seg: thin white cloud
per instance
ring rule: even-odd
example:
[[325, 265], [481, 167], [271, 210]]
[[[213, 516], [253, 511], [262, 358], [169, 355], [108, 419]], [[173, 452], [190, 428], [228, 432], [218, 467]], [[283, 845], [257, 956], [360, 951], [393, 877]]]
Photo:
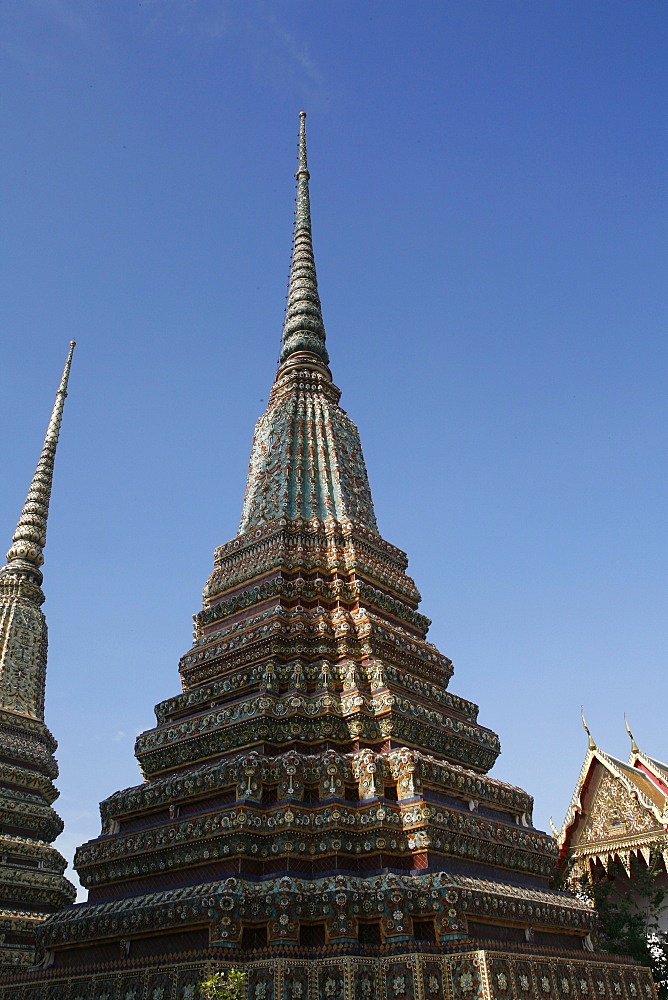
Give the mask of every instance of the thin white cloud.
[[276, 38], [280, 41], [289, 57], [306, 76], [313, 82], [319, 85], [322, 83], [322, 76], [316, 63], [304, 45], [299, 42], [297, 38], [280, 24], [272, 13], [265, 9], [265, 19], [272, 29]]
[[49, 17], [66, 30], [76, 35], [82, 40], [88, 38], [92, 18], [97, 14], [97, 5], [89, 0], [29, 0], [30, 5], [39, 13]]
[[57, 64], [57, 47], [52, 40], [55, 32], [74, 38], [80, 45], [91, 46], [99, 31], [98, 0], [25, 0], [21, 3], [0, 5], [0, 50], [10, 59], [29, 72], [40, 66]]
[[219, 0], [194, 2], [194, 0], [143, 0], [143, 11], [147, 18], [144, 30], [147, 34], [160, 30], [177, 37], [181, 36], [199, 37], [215, 41], [223, 37], [229, 32], [231, 21], [225, 9], [229, 6]]
[[199, 29], [201, 35], [214, 41], [219, 39], [228, 34], [230, 27], [230, 21], [228, 16], [222, 10], [203, 20], [200, 24]]
[[25, 47], [15, 41], [10, 40], [4, 26], [0, 26], [0, 49], [5, 55], [8, 58], [26, 72], [30, 72], [34, 66], [34, 58], [31, 52]]
[[[268, 28], [279, 51], [298, 72], [314, 84], [321, 85], [322, 77], [318, 67], [307, 48], [294, 33], [285, 28], [279, 21], [269, 5], [255, 0], [249, 0], [241, 6], [227, 0], [143, 0], [143, 11], [146, 18], [144, 30], [148, 33], [160, 31], [179, 37], [197, 37], [215, 42], [228, 37], [238, 31], [244, 26], [252, 32]], [[239, 17], [242, 10], [245, 17]]]

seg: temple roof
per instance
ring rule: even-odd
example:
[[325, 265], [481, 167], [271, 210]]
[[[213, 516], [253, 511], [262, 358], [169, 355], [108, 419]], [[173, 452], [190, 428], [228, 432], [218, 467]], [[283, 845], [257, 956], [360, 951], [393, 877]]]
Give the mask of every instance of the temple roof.
[[588, 730], [589, 745], [571, 801], [558, 838], [561, 856], [584, 856], [607, 864], [614, 860], [620, 860], [628, 870], [630, 856], [639, 852], [648, 859], [650, 849], [657, 845], [663, 847], [668, 816], [668, 768], [640, 750], [626, 724], [631, 743], [631, 754], [626, 762], [606, 753], [597, 746]]
[[325, 344], [325, 332], [317, 283], [311, 233], [309, 182], [306, 154], [305, 112], [300, 112], [300, 121], [295, 226], [288, 299], [279, 365], [266, 412], [256, 424], [239, 535], [270, 521], [283, 518], [324, 521], [333, 520], [341, 524], [357, 522], [376, 532], [377, 528], [372, 499], [358, 431], [355, 425], [339, 406], [340, 390], [333, 384]]

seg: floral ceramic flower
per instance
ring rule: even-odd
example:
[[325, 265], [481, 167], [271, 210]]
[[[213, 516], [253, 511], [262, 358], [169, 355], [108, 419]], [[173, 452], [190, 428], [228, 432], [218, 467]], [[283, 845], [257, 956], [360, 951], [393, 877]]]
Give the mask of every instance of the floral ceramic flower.
[[580, 989], [582, 994], [587, 994], [588, 992], [588, 985], [586, 981], [587, 980], [582, 979], [579, 981]]
[[541, 979], [541, 985], [543, 992], [548, 993], [550, 990], [550, 982], [548, 976], [543, 976]]
[[473, 977], [470, 972], [466, 972], [461, 975], [460, 980], [460, 984], [461, 988], [465, 991], [469, 991], [473, 989], [474, 983]]
[[402, 975], [394, 977], [393, 984], [394, 990], [396, 994], [404, 995], [406, 991], [406, 984], [405, 977]]
[[500, 989], [504, 991], [507, 989], [507, 983], [508, 983], [506, 975], [501, 971], [497, 976], [497, 982]]
[[333, 996], [336, 991], [336, 981], [331, 978], [326, 980], [324, 985], [325, 995], [329, 997]]
[[528, 978], [525, 974], [521, 974], [519, 978], [521, 988], [524, 990], [528, 990], [529, 986], [529, 982]]
[[439, 979], [434, 975], [429, 976], [428, 984], [429, 992], [434, 993], [439, 993]]
[[569, 994], [570, 990], [570, 985], [568, 979], [564, 977], [561, 981], [561, 989], [564, 994]]

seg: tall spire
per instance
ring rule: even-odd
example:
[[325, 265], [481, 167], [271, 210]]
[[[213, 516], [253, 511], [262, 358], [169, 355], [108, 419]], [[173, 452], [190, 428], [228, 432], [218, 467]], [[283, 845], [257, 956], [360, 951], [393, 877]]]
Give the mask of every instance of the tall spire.
[[54, 469], [54, 463], [68, 381], [75, 343], [71, 341], [67, 358], [40, 456], [7, 556], [7, 565], [0, 569], [0, 579], [9, 574], [27, 575], [39, 586], [42, 581], [41, 567], [44, 561], [43, 551], [46, 541], [47, 521]]
[[318, 290], [312, 240], [309, 189], [309, 173], [307, 165], [306, 136], [305, 122], [306, 114], [303, 110], [300, 114], [300, 124], [294, 237], [287, 306], [282, 338], [283, 344], [279, 359], [282, 364], [294, 354], [306, 352], [314, 355], [327, 366], [329, 360], [325, 344], [325, 332]]
[[40, 457], [7, 557], [8, 563], [0, 569], [0, 853], [2, 860], [0, 880], [3, 904], [0, 920], [0, 974], [35, 964], [35, 927], [48, 916], [74, 900], [77, 890], [62, 876], [67, 862], [51, 844], [63, 829], [63, 822], [51, 806], [59, 794], [52, 781], [59, 774], [54, 754], [58, 745], [44, 722], [44, 701], [47, 662], [48, 628], [41, 606], [44, 601], [41, 572], [56, 449], [75, 342], [71, 343]]
[[300, 128], [295, 226], [288, 301], [279, 366], [266, 411], [257, 423], [252, 450], [239, 535], [271, 521], [286, 519], [356, 522], [377, 533], [377, 525], [358, 431], [354, 423], [339, 406], [340, 391], [333, 383], [329, 368], [312, 245], [304, 111], [300, 115]]

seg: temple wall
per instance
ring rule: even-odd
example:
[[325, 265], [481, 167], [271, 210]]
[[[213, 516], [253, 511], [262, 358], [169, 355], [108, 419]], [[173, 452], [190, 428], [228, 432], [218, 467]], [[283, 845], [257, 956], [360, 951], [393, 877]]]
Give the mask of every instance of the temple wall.
[[[523, 953], [475, 951], [448, 955], [433, 953], [379, 957], [341, 956], [312, 959], [294, 958], [260, 959], [242, 965], [247, 974], [247, 995], [250, 1000], [502, 1000], [566, 999], [571, 1000], [650, 1000], [656, 996], [649, 970], [606, 958], [598, 962], [595, 957], [539, 956]], [[22, 983], [0, 988], [1, 1000], [196, 1000], [198, 983], [210, 969], [224, 966], [191, 962], [187, 964], [108, 971], [80, 977], [75, 974], [65, 979], [44, 973], [31, 985], [28, 974]]]

